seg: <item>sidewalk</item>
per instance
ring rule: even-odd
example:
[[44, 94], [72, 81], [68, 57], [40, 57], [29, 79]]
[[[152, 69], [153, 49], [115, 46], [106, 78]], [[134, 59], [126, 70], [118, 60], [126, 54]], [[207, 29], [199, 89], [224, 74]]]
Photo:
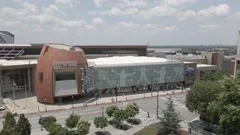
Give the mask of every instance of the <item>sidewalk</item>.
[[[58, 105], [45, 105], [37, 102], [35, 95], [34, 97], [32, 97], [23, 99], [19, 99], [14, 101], [11, 99], [10, 98], [4, 99], [5, 106], [12, 112], [14, 113], [16, 112], [20, 114], [21, 113], [28, 114], [30, 113], [43, 112], [46, 110], [48, 111], [61, 110], [73, 108], [71, 107], [74, 106], [74, 108], [81, 107], [98, 105], [103, 104], [109, 104], [119, 102], [123, 102], [141, 99], [155, 97], [157, 96], [157, 92], [151, 92], [149, 93], [145, 93], [130, 95], [126, 95], [114, 97], [107, 97], [99, 98], [89, 103], [83, 102], [85, 103], [77, 103], [71, 104], [73, 103]], [[159, 96], [171, 95], [175, 94], [184, 93], [190, 89], [188, 88], [187, 88], [183, 90], [184, 91], [177, 89], [179, 90], [173, 90], [162, 92], [164, 91], [158, 92]]]

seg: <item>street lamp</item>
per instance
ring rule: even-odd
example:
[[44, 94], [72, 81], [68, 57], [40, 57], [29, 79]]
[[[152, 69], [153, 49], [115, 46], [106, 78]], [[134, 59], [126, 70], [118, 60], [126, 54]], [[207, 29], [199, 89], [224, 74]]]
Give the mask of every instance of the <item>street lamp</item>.
[[46, 98], [44, 99], [45, 101], [45, 112], [47, 112], [47, 107], [46, 102]]
[[72, 108], [74, 108], [74, 102], [73, 104], [74, 100], [74, 96], [72, 96]]

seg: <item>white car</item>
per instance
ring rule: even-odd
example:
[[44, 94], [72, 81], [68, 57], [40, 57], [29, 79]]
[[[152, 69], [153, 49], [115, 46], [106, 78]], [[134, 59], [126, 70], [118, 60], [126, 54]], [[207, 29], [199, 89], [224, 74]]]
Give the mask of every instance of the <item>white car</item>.
[[4, 105], [0, 105], [0, 110], [5, 110], [5, 109]]

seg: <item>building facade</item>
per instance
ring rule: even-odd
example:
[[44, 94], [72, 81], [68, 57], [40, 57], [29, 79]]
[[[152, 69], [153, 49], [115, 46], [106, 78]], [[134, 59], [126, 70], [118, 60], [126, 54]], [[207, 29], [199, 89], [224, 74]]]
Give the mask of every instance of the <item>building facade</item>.
[[51, 44], [47, 44], [43, 46], [42, 50], [38, 59], [38, 63], [36, 67], [35, 80], [35, 88], [37, 100], [42, 103], [54, 104], [55, 98], [59, 98], [61, 101], [61, 97], [68, 96], [77, 96], [81, 95], [83, 90], [82, 85], [83, 85], [82, 69], [87, 67], [87, 61], [84, 53], [82, 49], [75, 47], [65, 45]]

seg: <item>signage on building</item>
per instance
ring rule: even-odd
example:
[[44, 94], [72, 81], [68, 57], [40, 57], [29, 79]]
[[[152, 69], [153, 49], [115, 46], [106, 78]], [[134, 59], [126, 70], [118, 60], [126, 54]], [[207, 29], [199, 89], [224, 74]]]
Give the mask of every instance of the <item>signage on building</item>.
[[77, 68], [77, 62], [73, 61], [65, 61], [63, 62], [54, 62], [53, 64], [53, 68], [56, 69], [72, 68]]
[[190, 66], [188, 66], [185, 70], [185, 75], [188, 75], [186, 76], [191, 75], [191, 76], [194, 75], [195, 70], [193, 70], [195, 69]]

